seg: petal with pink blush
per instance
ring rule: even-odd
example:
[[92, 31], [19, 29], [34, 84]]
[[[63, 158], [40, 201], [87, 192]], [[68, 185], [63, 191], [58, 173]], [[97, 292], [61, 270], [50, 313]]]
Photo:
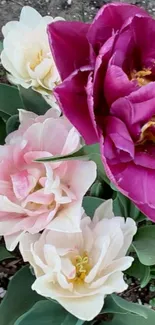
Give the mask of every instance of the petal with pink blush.
[[65, 143], [62, 151], [62, 155], [66, 155], [70, 153], [72, 150], [73, 152], [76, 151], [80, 146], [80, 136], [75, 128], [72, 128], [69, 132]]
[[33, 113], [34, 112], [27, 111], [23, 109], [19, 109], [18, 112], [19, 110], [19, 119], [20, 123], [26, 123], [32, 121], [30, 120], [35, 120], [36, 117], [37, 119], [37, 114]]
[[36, 179], [31, 175], [29, 175], [27, 170], [23, 170], [23, 171], [17, 173], [13, 175], [11, 175], [12, 185], [13, 183], [13, 189], [16, 196], [19, 200], [23, 199], [32, 191], [36, 184]]
[[44, 193], [44, 189], [39, 189], [41, 190], [38, 190], [34, 192], [33, 193], [28, 195], [26, 199], [22, 202], [22, 206], [26, 207], [27, 203], [32, 202], [40, 205], [44, 205], [44, 206], [52, 204], [54, 200], [54, 198], [53, 194], [46, 194]]
[[0, 211], [13, 213], [13, 212], [19, 214], [23, 214], [21, 215], [25, 214], [25, 208], [24, 210], [21, 206], [14, 203], [9, 200], [6, 196], [0, 195]]
[[23, 237], [25, 232], [20, 231], [20, 232], [15, 233], [10, 235], [6, 235], [5, 237], [5, 241], [6, 247], [9, 251], [13, 251], [16, 247], [18, 243], [22, 238]]
[[[75, 161], [73, 162], [69, 161], [68, 164], [68, 173], [67, 173], [65, 178], [64, 179], [67, 185], [71, 188], [77, 199], [80, 199], [86, 192], [89, 188], [91, 184], [95, 181], [96, 175], [96, 165], [95, 163], [91, 161], [87, 162], [83, 161]], [[84, 179], [85, 181], [81, 183], [81, 179]]]

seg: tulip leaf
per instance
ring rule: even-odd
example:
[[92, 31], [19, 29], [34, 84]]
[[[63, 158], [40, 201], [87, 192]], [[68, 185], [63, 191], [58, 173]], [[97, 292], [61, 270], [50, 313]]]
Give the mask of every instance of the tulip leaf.
[[1, 111], [0, 112], [0, 116], [5, 123], [9, 118], [11, 116]]
[[79, 150], [67, 155], [63, 155], [47, 157], [39, 158], [35, 160], [38, 162], [55, 162], [73, 160], [79, 160], [79, 159], [83, 160], [87, 160], [89, 157], [87, 153], [85, 152], [85, 148], [88, 146], [85, 146], [79, 149]]
[[14, 325], [31, 325], [29, 324], [38, 325], [52, 325], [50, 324], [59, 325], [81, 325], [85, 322], [80, 320], [79, 320], [75, 317], [67, 312], [62, 306], [54, 302], [49, 300], [44, 300], [46, 301], [40, 301], [35, 304], [30, 310], [23, 315], [17, 320], [16, 321]]
[[18, 113], [18, 109], [23, 108], [23, 106], [19, 93], [18, 88], [16, 87], [5, 84], [0, 84], [0, 115], [2, 118], [1, 113], [1, 112], [5, 114], [6, 117], [7, 115], [11, 116]]
[[20, 123], [19, 120], [19, 115], [17, 114], [12, 116], [11, 116], [6, 123], [6, 130], [7, 134], [8, 134], [18, 129]]
[[129, 302], [122, 298], [114, 294], [113, 294], [109, 297], [106, 298], [110, 300], [108, 301], [107, 301], [105, 306], [103, 308], [102, 312], [105, 313], [120, 313], [121, 310], [123, 311], [121, 313], [128, 314], [126, 313], [131, 313], [140, 316], [146, 320], [147, 318], [147, 308], [143, 308], [141, 305], [135, 303]]
[[6, 133], [6, 127], [5, 123], [1, 117], [0, 118], [0, 145], [3, 145], [5, 143]]
[[92, 186], [90, 190], [90, 196], [99, 198], [101, 197], [102, 199], [104, 192], [104, 188], [102, 183], [97, 180]]
[[145, 220], [146, 218], [138, 208], [134, 205], [132, 201], [129, 200], [129, 199], [119, 192], [118, 193], [117, 191], [116, 196], [113, 202], [113, 207], [115, 216], [121, 216], [127, 218], [129, 217], [135, 220], [137, 223]]
[[93, 217], [96, 209], [104, 202], [104, 200], [100, 198], [88, 196], [85, 196], [83, 200], [83, 207], [85, 211], [88, 216]]
[[149, 266], [147, 266], [145, 270], [145, 273], [143, 278], [141, 282], [141, 288], [143, 288], [147, 286], [151, 279], [151, 270]]
[[150, 266], [155, 264], [155, 225], [152, 225], [148, 226], [144, 226], [139, 228], [137, 233], [135, 237], [134, 236], [133, 246], [141, 263], [145, 265]]
[[34, 282], [35, 278], [31, 273], [28, 266], [26, 266], [16, 273], [14, 277], [11, 280], [6, 294], [0, 306], [0, 325], [14, 325], [16, 320], [24, 313], [28, 311], [37, 301], [42, 300], [45, 298], [41, 296], [40, 296], [34, 291], [32, 291], [31, 286]]
[[2, 52], [3, 48], [3, 43], [4, 42], [0, 41], [0, 54]]
[[127, 274], [131, 277], [133, 277], [139, 280], [142, 288], [146, 286], [148, 283], [151, 277], [150, 274], [150, 267], [142, 264], [139, 260], [140, 259], [136, 258], [135, 259], [131, 267], [127, 270], [124, 272]]
[[33, 90], [32, 88], [26, 89], [21, 86], [18, 86], [19, 91], [21, 99], [23, 103], [24, 109], [30, 111], [31, 111], [39, 115], [44, 115], [50, 107], [44, 99], [41, 94]]
[[48, 157], [43, 157], [36, 160], [38, 162], [56, 162], [60, 161], [77, 160], [91, 160], [95, 162], [97, 166], [98, 175], [100, 179], [105, 181], [108, 185], [110, 182], [107, 177], [102, 163], [101, 158], [99, 146], [98, 144], [93, 144], [95, 145], [85, 145], [78, 150], [67, 155], [54, 156]]
[[107, 325], [151, 325], [155, 324], [155, 311], [152, 310], [142, 305], [137, 304], [135, 303], [129, 302], [125, 300], [120, 297], [113, 294], [113, 295], [107, 297], [103, 308], [101, 314], [113, 314], [112, 319], [112, 320], [108, 322], [104, 321], [100, 324]]
[[142, 317], [137, 315], [128, 313], [123, 315], [119, 314], [115, 314], [112, 320], [107, 322], [105, 321], [102, 322], [101, 325], [151, 325], [155, 324], [155, 311], [144, 306], [140, 306], [141, 309], [145, 310], [147, 317], [147, 318]]
[[0, 262], [6, 259], [14, 258], [14, 256], [2, 245], [0, 245]]

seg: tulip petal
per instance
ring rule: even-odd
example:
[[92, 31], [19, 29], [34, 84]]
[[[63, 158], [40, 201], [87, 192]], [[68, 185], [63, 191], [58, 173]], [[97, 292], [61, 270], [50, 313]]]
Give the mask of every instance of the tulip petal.
[[68, 311], [76, 317], [80, 319], [89, 321], [93, 319], [98, 315], [102, 308], [104, 303], [104, 296], [99, 294], [97, 295], [96, 293], [96, 295], [84, 297], [80, 296], [79, 298], [73, 298], [75, 299], [69, 298], [58, 298], [58, 302]]
[[104, 156], [108, 159], [112, 161], [110, 162], [114, 164], [119, 161], [122, 162], [126, 162], [131, 161], [134, 157], [135, 147], [134, 149], [134, 144], [127, 129], [125, 124], [120, 120], [115, 117], [110, 116], [106, 119], [105, 124], [105, 129], [106, 133], [104, 147]]
[[88, 33], [88, 39], [96, 51], [97, 51], [99, 46], [105, 42], [108, 38], [112, 36], [112, 34], [120, 29], [124, 24], [128, 25], [132, 18], [137, 14], [141, 16], [149, 16], [144, 10], [136, 6], [130, 5], [131, 4], [119, 3], [111, 3], [113, 4], [108, 4], [102, 7], [99, 11], [93, 22], [90, 27]]
[[[69, 76], [74, 70], [78, 69], [82, 66], [88, 65], [89, 61], [89, 44], [86, 38], [86, 34], [88, 30], [90, 25], [80, 22], [74, 22], [61, 21], [50, 24], [48, 27], [49, 42], [53, 53], [58, 70], [62, 79], [63, 80]], [[61, 59], [63, 55], [63, 60]]]
[[110, 106], [116, 99], [129, 95], [129, 94], [137, 89], [137, 85], [135, 85], [135, 83], [129, 80], [126, 74], [120, 67], [114, 65], [110, 65], [107, 70], [104, 82], [104, 91], [106, 99], [109, 105]]
[[[82, 135], [87, 143], [88, 144], [97, 143], [97, 131], [95, 127], [95, 124], [93, 115], [92, 106], [88, 106], [87, 101], [86, 87], [87, 85], [87, 79], [91, 71], [91, 67], [86, 67], [82, 69], [75, 72], [59, 86], [55, 90], [55, 94], [58, 101], [64, 113], [71, 122], [78, 130]], [[90, 101], [90, 96], [89, 99]]]
[[93, 222], [96, 223], [103, 219], [110, 219], [114, 217], [113, 208], [113, 201], [114, 200], [110, 199], [108, 200], [107, 200], [100, 205], [96, 210], [94, 215]]
[[33, 8], [29, 6], [24, 6], [22, 9], [20, 16], [20, 21], [22, 24], [31, 28], [35, 28], [40, 22], [40, 21], [42, 18], [42, 16]]

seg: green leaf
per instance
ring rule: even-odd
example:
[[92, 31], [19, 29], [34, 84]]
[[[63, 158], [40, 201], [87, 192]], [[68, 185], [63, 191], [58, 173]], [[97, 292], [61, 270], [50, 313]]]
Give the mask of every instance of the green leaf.
[[140, 306], [141, 309], [145, 310], [145, 311], [147, 318], [142, 317], [137, 315], [129, 314], [122, 315], [120, 314], [115, 314], [113, 319], [111, 320], [113, 321], [103, 322], [100, 324], [105, 325], [154, 325], [155, 323], [155, 311], [152, 310], [144, 306]]
[[155, 298], [154, 298], [150, 300], [149, 303], [154, 309], [155, 307]]
[[110, 295], [106, 297], [104, 305], [101, 312], [99, 313], [102, 314], [127, 314], [128, 312], [128, 310], [122, 308], [117, 304], [113, 298], [113, 297], [114, 296]]
[[24, 108], [29, 111], [31, 111], [39, 115], [44, 115], [50, 107], [44, 99], [41, 94], [37, 92], [32, 90], [31, 88], [27, 89], [26, 89], [21, 86], [18, 87], [21, 99], [23, 103]]
[[0, 54], [2, 52], [3, 48], [3, 43], [4, 42], [0, 41]]
[[88, 216], [93, 217], [94, 215], [95, 210], [104, 202], [104, 200], [96, 197], [86, 196], [85, 196], [83, 200], [83, 204], [82, 204], [85, 211]]
[[113, 202], [113, 204], [114, 214], [117, 216], [122, 216], [126, 218], [130, 217], [131, 218], [135, 220], [136, 222], [140, 222], [146, 219], [146, 218], [141, 212], [133, 203], [133, 202], [129, 200], [129, 199], [119, 192], [117, 192], [116, 197]]
[[113, 318], [111, 321], [107, 322], [103, 322], [100, 324], [107, 325], [151, 325], [155, 324], [155, 312], [144, 306], [135, 303], [129, 302], [116, 295], [112, 294], [114, 295], [109, 296], [105, 299], [105, 303], [103, 308], [101, 312], [101, 314], [114, 314]]
[[7, 250], [3, 245], [0, 245], [0, 261], [2, 261], [6, 259], [13, 258], [15, 257], [8, 251]]
[[114, 294], [112, 294], [112, 298], [117, 306], [122, 309], [128, 312], [128, 313], [132, 313], [140, 316], [144, 318], [145, 319], [147, 319], [147, 311], [146, 313], [147, 309], [142, 307], [141, 306], [141, 305], [135, 303], [129, 302], [122, 298]]
[[114, 192], [115, 191], [118, 192], [118, 190], [112, 182], [110, 182], [110, 186]]
[[[21, 108], [23, 108], [23, 105], [20, 97], [19, 92], [17, 87], [11, 86], [4, 84], [0, 84], [0, 111], [10, 116], [11, 116], [18, 113], [18, 109]], [[0, 115], [1, 117], [1, 113]]]
[[71, 160], [86, 160], [88, 159], [94, 161], [97, 165], [98, 177], [102, 180], [104, 180], [108, 185], [110, 182], [106, 175], [101, 159], [100, 151], [98, 143], [93, 145], [88, 146], [86, 145], [84, 146], [77, 151], [70, 154], [69, 155], [59, 156], [44, 157], [36, 160], [36, 161], [41, 162], [53, 162]]
[[6, 133], [6, 128], [5, 123], [1, 117], [0, 118], [0, 145], [3, 145], [5, 143]]
[[141, 288], [143, 288], [147, 286], [151, 279], [150, 268], [151, 267], [146, 267], [144, 276], [141, 282]]
[[90, 195], [96, 197], [100, 197], [102, 198], [104, 192], [103, 187], [104, 186], [101, 182], [97, 181], [96, 181], [92, 186], [90, 190]]
[[48, 300], [42, 301], [36, 303], [28, 312], [23, 315], [16, 321], [14, 325], [31, 325], [29, 324], [38, 325], [81, 325], [85, 322], [83, 321], [79, 320], [72, 315], [70, 314], [58, 304], [54, 302]]
[[93, 145], [85, 146], [84, 149], [84, 154], [88, 155], [89, 159], [95, 162], [97, 166], [97, 169], [98, 177], [100, 180], [104, 180], [107, 184], [110, 184], [110, 182], [107, 176], [106, 175], [103, 164], [101, 158], [100, 149], [99, 144], [95, 144]]
[[150, 266], [155, 264], [155, 225], [150, 225], [152, 226], [144, 226], [138, 229], [138, 231], [135, 237], [134, 236], [133, 246], [141, 263], [145, 265]]
[[0, 112], [0, 116], [3, 120], [5, 123], [9, 118], [11, 116], [1, 111]]
[[37, 159], [35, 160], [38, 162], [57, 162], [62, 161], [75, 160], [79, 159], [83, 160], [87, 160], [89, 157], [87, 153], [85, 151], [85, 147], [88, 147], [86, 146], [83, 147], [79, 149], [79, 150], [67, 155], [62, 156], [62, 155], [57, 156], [45, 157]]
[[150, 276], [150, 267], [144, 265], [140, 263], [139, 259], [137, 258], [136, 257], [131, 267], [127, 270], [126, 271], [125, 273], [132, 277], [136, 278], [137, 279], [141, 282], [141, 284], [145, 283], [146, 280], [145, 280], [149, 273]]
[[16, 273], [14, 277], [11, 280], [8, 289], [7, 293], [4, 298], [0, 306], [0, 325], [14, 325], [15, 321], [23, 314], [29, 310], [37, 301], [42, 300], [45, 298], [40, 296], [36, 293], [37, 292], [31, 290], [31, 287], [35, 279], [35, 277], [31, 274], [28, 266], [26, 266]]
[[18, 129], [20, 123], [19, 120], [19, 115], [17, 114], [12, 116], [11, 116], [6, 123], [6, 130], [7, 134], [8, 134]]

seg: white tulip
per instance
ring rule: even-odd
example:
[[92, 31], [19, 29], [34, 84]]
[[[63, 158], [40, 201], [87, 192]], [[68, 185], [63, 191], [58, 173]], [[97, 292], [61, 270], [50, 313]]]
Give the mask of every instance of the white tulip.
[[[3, 44], [4, 48], [1, 54], [1, 62], [5, 69], [9, 72], [8, 77], [9, 81], [14, 84], [21, 85], [25, 88], [31, 87], [38, 92], [45, 96], [47, 95], [49, 101], [51, 92], [55, 86], [59, 84], [61, 80], [49, 47], [48, 38], [46, 30], [48, 24], [60, 20], [64, 19], [60, 17], [53, 18], [49, 16], [42, 17], [36, 10], [28, 6], [24, 6], [21, 12], [19, 21], [13, 21], [9, 22], [1, 29], [4, 36], [4, 40]], [[51, 100], [50, 104], [52, 104]]]
[[42, 235], [35, 235], [25, 234], [20, 244], [20, 249], [25, 261], [28, 261], [33, 266], [36, 277], [32, 289], [37, 291], [40, 295], [57, 300], [63, 307], [78, 318], [84, 320], [92, 320], [101, 310], [104, 304], [104, 298], [109, 294], [122, 292], [128, 288], [123, 278], [123, 271], [129, 268], [132, 264], [133, 258], [125, 255], [137, 230], [135, 222], [129, 218], [125, 221], [123, 217], [114, 217], [112, 210], [112, 200], [108, 200], [98, 208], [92, 221], [85, 214], [81, 221], [81, 232], [77, 233], [70, 233], [56, 232], [52, 230], [45, 230]]

